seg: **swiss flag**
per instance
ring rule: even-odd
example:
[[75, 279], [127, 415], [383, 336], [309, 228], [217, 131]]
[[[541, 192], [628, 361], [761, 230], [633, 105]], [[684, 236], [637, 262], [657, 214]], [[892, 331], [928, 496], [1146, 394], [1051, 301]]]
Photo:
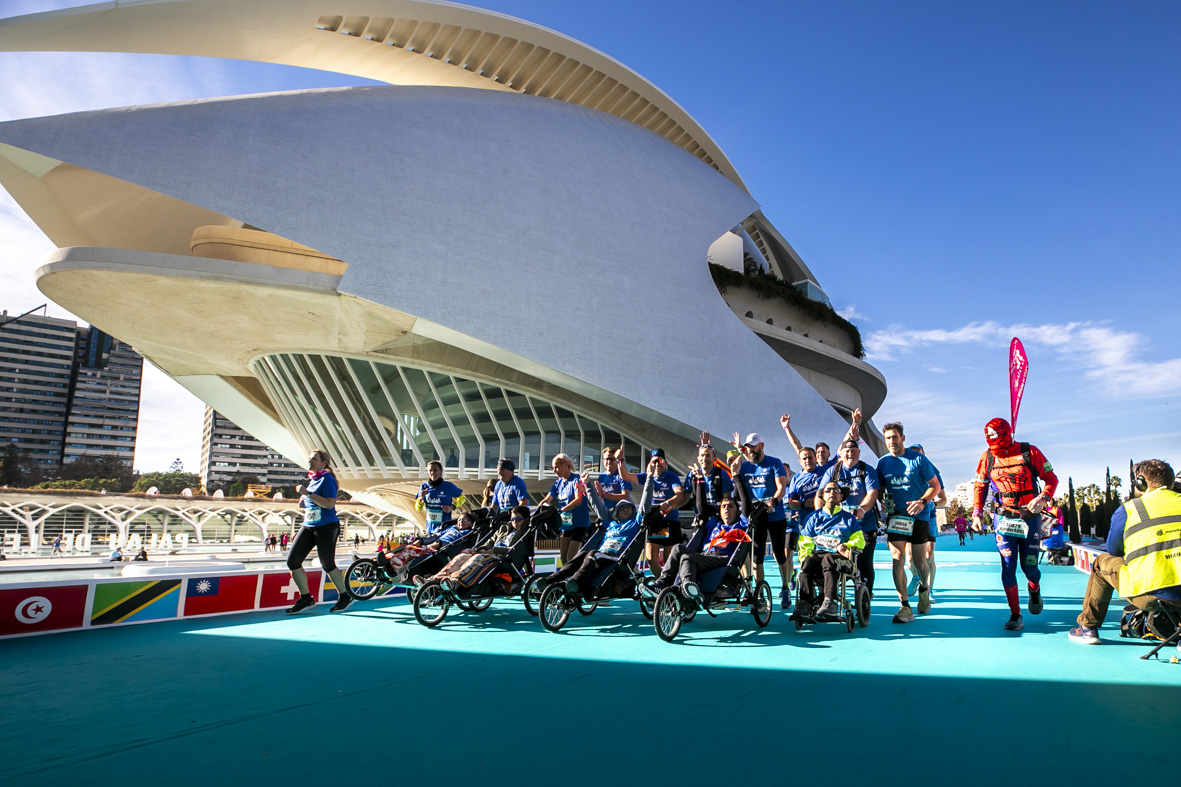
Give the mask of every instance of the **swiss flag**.
[[250, 610], [255, 608], [255, 596], [258, 585], [258, 574], [251, 573], [240, 575], [197, 577], [187, 579], [185, 589], [184, 616], [188, 616]]
[[88, 585], [75, 585], [35, 588], [0, 590], [0, 636], [52, 630], [68, 629], [82, 627], [85, 616]]
[[[299, 596], [299, 591], [288, 572], [281, 573], [266, 573], [262, 575], [262, 589], [258, 608], [290, 607]], [[321, 572], [317, 570], [307, 570], [307, 577], [309, 589], [313, 598], [317, 598], [321, 581]]]

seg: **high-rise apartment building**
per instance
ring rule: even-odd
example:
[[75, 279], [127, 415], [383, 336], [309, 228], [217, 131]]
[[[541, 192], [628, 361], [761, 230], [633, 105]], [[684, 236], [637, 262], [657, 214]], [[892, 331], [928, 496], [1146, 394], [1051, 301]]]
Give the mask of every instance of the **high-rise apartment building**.
[[[71, 383], [78, 341], [78, 327], [74, 321], [42, 316], [28, 315], [0, 327], [0, 448], [13, 443], [20, 452], [29, 452], [34, 464], [51, 473], [61, 462]], [[0, 323], [10, 319], [5, 310], [0, 316]]]
[[81, 457], [97, 458], [115, 456], [130, 466], [133, 462], [136, 440], [143, 360], [129, 345], [93, 327], [77, 329], [79, 334], [74, 383], [71, 394], [62, 453], [62, 463], [69, 463]]
[[307, 481], [306, 469], [291, 463], [275, 450], [258, 440], [213, 409], [206, 406], [202, 442], [201, 481], [207, 490], [228, 485], [238, 476], [256, 476], [261, 483], [274, 487], [293, 486]]
[[[75, 321], [27, 314], [0, 327], [0, 448], [11, 443], [21, 452], [27, 451], [43, 472], [52, 473], [61, 465], [85, 456], [93, 458], [116, 457], [130, 466], [134, 459], [143, 360], [130, 346], [93, 327], [79, 326]], [[6, 311], [0, 314], [0, 323], [9, 318]]]

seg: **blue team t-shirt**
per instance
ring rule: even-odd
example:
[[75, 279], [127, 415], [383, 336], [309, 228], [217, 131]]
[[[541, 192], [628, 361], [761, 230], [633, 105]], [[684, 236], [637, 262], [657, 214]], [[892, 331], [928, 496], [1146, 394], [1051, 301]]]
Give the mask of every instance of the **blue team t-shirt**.
[[[706, 503], [716, 508], [720, 507], [720, 501], [715, 498], [711, 471], [710, 475], [704, 478]], [[726, 471], [720, 471], [720, 491], [723, 496], [733, 497], [734, 493], [732, 479]], [[696, 476], [695, 472], [691, 470], [685, 476], [683, 486], [686, 491], [693, 489], [693, 481]], [[694, 495], [693, 500], [696, 514], [696, 499]]]
[[[617, 474], [604, 472], [599, 474], [598, 480], [603, 492], [615, 494], [630, 492], [633, 487], [631, 483], [624, 480]], [[604, 497], [602, 501], [608, 512], [611, 513], [619, 501], [615, 500], [610, 500]]]
[[850, 511], [842, 508], [832, 512], [822, 509], [809, 512], [806, 517], [800, 535], [813, 539], [817, 551], [826, 552], [836, 552], [836, 545], [844, 543], [855, 533], [861, 529], [861, 525]]
[[[909, 502], [918, 501], [928, 488], [928, 481], [937, 475], [936, 469], [926, 456], [908, 448], [901, 457], [886, 455], [879, 459], [877, 466], [878, 479], [881, 488], [890, 492], [893, 499], [895, 513], [907, 516], [906, 507]], [[922, 521], [928, 521], [926, 508], [914, 519]]]
[[424, 482], [420, 488], [420, 497], [424, 500], [428, 534], [437, 533], [441, 528], [443, 521], [448, 518], [446, 513], [442, 510], [444, 506], [451, 506], [454, 498], [463, 495], [462, 491], [454, 484], [448, 481], [443, 481], [438, 486], [432, 487], [429, 482]]
[[[676, 474], [666, 469], [663, 473], [653, 478], [652, 506], [656, 508], [676, 496], [676, 488], [682, 488], [682, 481]], [[664, 515], [664, 519], [671, 523], [680, 523], [678, 509], [672, 509]], [[647, 481], [647, 473], [638, 473], [637, 478], [637, 483], [642, 489]]]
[[[303, 525], [310, 527], [316, 527], [340, 522], [334, 508], [322, 508], [305, 495], [301, 502], [305, 512]], [[309, 480], [306, 486], [306, 492], [327, 498], [337, 498], [339, 487], [335, 477], [329, 473], [325, 473], [316, 478]]]
[[459, 528], [457, 525], [453, 524], [438, 532], [439, 543], [446, 545], [454, 542], [470, 531]]
[[618, 558], [642, 531], [642, 516], [638, 515], [630, 519], [622, 522], [612, 522], [606, 529], [600, 546], [597, 551], [608, 556]]
[[791, 510], [791, 532], [799, 532], [803, 517], [811, 510], [809, 501], [813, 500], [820, 486], [822, 474], [819, 469], [812, 471], [801, 471], [793, 475], [789, 482], [786, 497], [791, 501], [801, 502], [801, 510]]
[[[557, 478], [551, 487], [549, 494], [556, 502], [559, 509], [569, 505], [576, 496], [579, 477], [572, 472], [567, 479]], [[563, 532], [590, 526], [588, 500], [584, 494], [582, 502], [570, 512], [561, 512], [561, 522], [559, 530]]]
[[[753, 463], [748, 460], [744, 460], [739, 469], [739, 474], [745, 481], [755, 501], [768, 500], [773, 497], [777, 489], [776, 478], [787, 475], [786, 470], [781, 460], [765, 454], [763, 459], [757, 463]], [[781, 521], [786, 519], [783, 501], [781, 499], [768, 514], [768, 521]]]
[[[869, 491], [880, 489], [877, 471], [867, 464], [859, 462], [850, 469], [839, 463], [824, 474], [820, 484], [821, 490], [833, 480], [851, 491], [843, 504], [846, 508], [855, 509], [861, 505]], [[862, 531], [868, 533], [876, 532], [878, 525], [878, 518], [876, 510], [869, 510], [860, 522]]]
[[519, 505], [528, 505], [529, 498], [525, 482], [519, 476], [515, 476], [506, 484], [503, 480], [498, 480], [493, 490], [493, 504], [499, 511], [507, 511]]
[[719, 556], [731, 556], [740, 542], [732, 541], [721, 542], [711, 547], [710, 545], [715, 539], [732, 530], [739, 530], [745, 533], [748, 529], [749, 523], [746, 517], [740, 517], [738, 521], [732, 525], [726, 525], [720, 516], [713, 516], [707, 523], [708, 531], [702, 543], [702, 549], [704, 554]]

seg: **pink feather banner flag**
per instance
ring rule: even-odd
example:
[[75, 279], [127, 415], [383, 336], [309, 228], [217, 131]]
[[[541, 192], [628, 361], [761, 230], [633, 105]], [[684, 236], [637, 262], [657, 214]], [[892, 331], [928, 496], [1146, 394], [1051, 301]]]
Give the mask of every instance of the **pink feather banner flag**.
[[1020, 340], [1014, 336], [1011, 342], [1009, 356], [1009, 378], [1011, 413], [1011, 423], [1012, 433], [1016, 432], [1018, 413], [1024, 391], [1029, 368], [1028, 361], [1024, 348]]

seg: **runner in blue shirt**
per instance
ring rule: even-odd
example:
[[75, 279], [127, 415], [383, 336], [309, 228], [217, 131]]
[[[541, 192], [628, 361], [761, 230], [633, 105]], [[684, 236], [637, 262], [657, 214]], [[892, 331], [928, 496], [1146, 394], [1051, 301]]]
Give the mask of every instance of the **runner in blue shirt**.
[[[928, 504], [924, 514], [930, 523], [930, 532], [927, 543], [924, 548], [925, 562], [927, 569], [927, 577], [920, 577], [917, 567], [912, 563], [912, 577], [908, 587], [908, 595], [912, 597], [916, 594], [920, 583], [925, 582], [928, 588], [929, 604], [935, 604], [934, 583], [936, 570], [934, 554], [938, 533], [938, 525], [936, 517], [936, 507], [946, 505], [947, 500], [944, 482], [936, 467], [936, 476], [940, 485], [940, 494]], [[922, 445], [918, 443], [910, 445], [909, 449], [925, 456], [925, 451]]]
[[[287, 562], [292, 577], [301, 595], [288, 610], [286, 614], [295, 614], [315, 604], [315, 600], [311, 595], [303, 563], [314, 546], [323, 569], [331, 578], [336, 588], [345, 588], [342, 572], [336, 567], [335, 558], [336, 544], [340, 534], [340, 523], [335, 508], [339, 490], [338, 482], [331, 468], [329, 455], [323, 450], [318, 449], [311, 452], [308, 462], [309, 478], [308, 483], [296, 487], [304, 513], [303, 524], [292, 543]], [[344, 611], [352, 600], [351, 594], [341, 592], [331, 611]]]
[[448, 519], [454, 510], [462, 506], [466, 500], [460, 488], [451, 482], [443, 480], [443, 465], [437, 460], [431, 460], [428, 464], [428, 481], [423, 483], [415, 500], [415, 509], [420, 512], [425, 510], [426, 534], [431, 535], [437, 533], [441, 528], [444, 521]]
[[757, 580], [764, 581], [764, 566], [768, 537], [771, 542], [772, 553], [779, 568], [781, 583], [781, 609], [791, 609], [791, 585], [793, 577], [793, 555], [798, 543], [798, 532], [788, 533], [788, 524], [783, 502], [787, 489], [788, 475], [784, 465], [778, 458], [765, 455], [763, 435], [750, 432], [744, 441], [736, 431], [734, 442], [745, 458], [739, 462], [737, 458], [732, 468], [736, 480], [740, 477], [749, 492], [751, 502], [763, 502], [767, 509], [753, 515], [750, 520], [754, 531], [753, 546]]
[[634, 486], [619, 475], [619, 459], [616, 455], [616, 449], [607, 446], [602, 452], [602, 465], [605, 470], [596, 477], [602, 490], [601, 500], [610, 515], [619, 501], [630, 501], [630, 492]]
[[[925, 548], [930, 530], [929, 520], [925, 518], [927, 503], [936, 498], [941, 489], [934, 467], [924, 455], [906, 448], [903, 428], [900, 423], [888, 423], [883, 430], [889, 454], [879, 459], [877, 466], [878, 480], [884, 495], [888, 494], [886, 507], [887, 523], [887, 541], [891, 551], [893, 578], [902, 606], [893, 619], [895, 623], [909, 623], [915, 618], [909, 602], [905, 567], [908, 546], [920, 577], [926, 574]], [[929, 611], [929, 595], [927, 585], [919, 584], [919, 611], [922, 615]]]
[[[816, 472], [821, 476], [840, 460], [831, 456], [830, 446], [824, 442], [818, 442], [815, 446], [815, 459], [817, 467]], [[779, 420], [791, 445], [798, 455], [805, 447], [790, 428], [790, 414], [783, 414]], [[841, 444], [848, 440], [859, 441], [859, 427], [862, 417], [861, 409], [855, 409], [852, 414], [852, 421], [850, 427], [842, 439]]]
[[517, 506], [529, 504], [529, 495], [524, 481], [519, 477], [515, 476], [515, 464], [509, 459], [503, 458], [498, 461], [497, 470], [498, 480], [494, 488], [492, 506], [496, 511], [510, 511]]
[[554, 504], [561, 515], [560, 534], [560, 559], [563, 564], [574, 557], [578, 552], [585, 538], [590, 524], [589, 510], [584, 487], [579, 476], [574, 471], [575, 467], [573, 459], [564, 453], [558, 453], [552, 461], [552, 469], [557, 478], [548, 493], [539, 505]]
[[[670, 555], [672, 548], [682, 542], [679, 509], [688, 499], [680, 478], [669, 469], [664, 450], [658, 447], [651, 451], [647, 472], [636, 474], [630, 472], [621, 458], [619, 468], [622, 478], [643, 488], [649, 475], [653, 475], [653, 508], [663, 519], [664, 529], [650, 530], [645, 550], [649, 569], [655, 577]], [[623, 455], [621, 446], [619, 457]]]
[[[849, 490], [842, 505], [851, 509], [861, 525], [866, 544], [858, 555], [858, 566], [861, 576], [872, 596], [875, 576], [873, 557], [876, 546], [879, 521], [877, 506], [880, 495], [879, 481], [876, 469], [861, 461], [859, 444], [855, 441], [847, 439], [839, 448], [840, 461], [825, 473], [821, 481], [821, 490], [834, 480], [843, 488]], [[823, 500], [818, 506], [823, 507]]]
[[787, 495], [788, 505], [791, 510], [789, 520], [791, 531], [799, 534], [803, 518], [817, 507], [815, 502], [819, 495], [821, 477], [825, 472], [818, 467], [815, 450], [804, 446], [799, 452], [801, 472], [794, 474], [789, 481]]

